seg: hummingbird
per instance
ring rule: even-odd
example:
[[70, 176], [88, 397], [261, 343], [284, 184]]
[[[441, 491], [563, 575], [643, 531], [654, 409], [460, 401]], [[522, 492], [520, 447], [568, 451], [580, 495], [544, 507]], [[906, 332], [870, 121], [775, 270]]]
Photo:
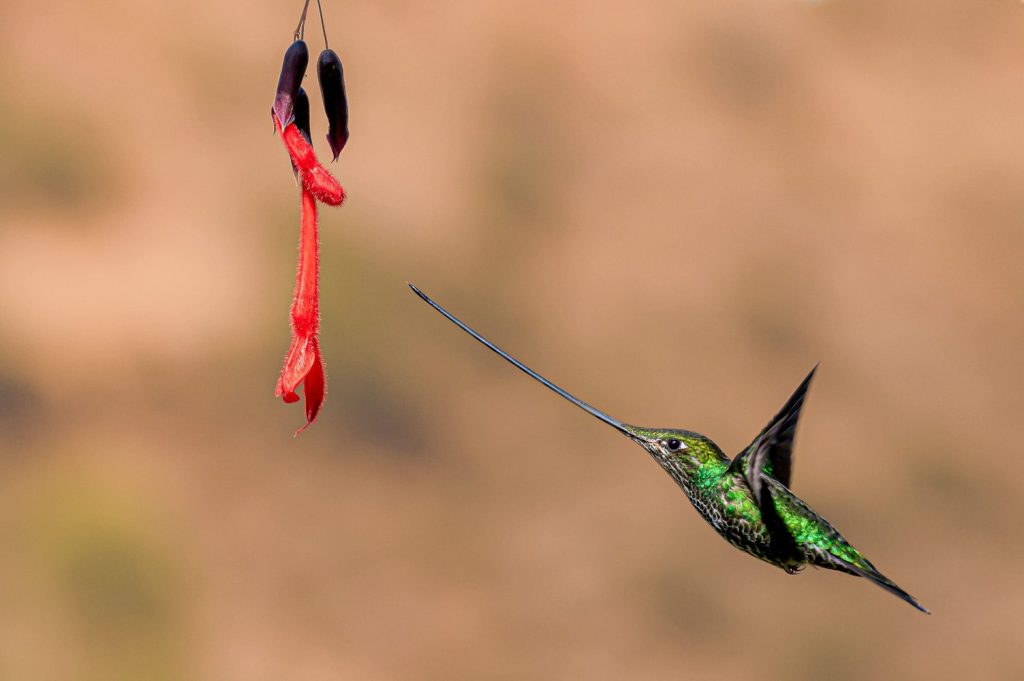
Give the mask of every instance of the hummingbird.
[[563, 398], [615, 429], [645, 449], [675, 481], [701, 516], [728, 542], [742, 551], [793, 574], [810, 565], [865, 578], [925, 613], [930, 614], [916, 599], [880, 572], [826, 520], [790, 490], [794, 437], [802, 406], [817, 367], [813, 368], [777, 414], [743, 451], [731, 460], [708, 436], [690, 430], [634, 426], [618, 420], [574, 396], [527, 366], [482, 336], [410, 283], [409, 287], [425, 302], [472, 337], [513, 365]]

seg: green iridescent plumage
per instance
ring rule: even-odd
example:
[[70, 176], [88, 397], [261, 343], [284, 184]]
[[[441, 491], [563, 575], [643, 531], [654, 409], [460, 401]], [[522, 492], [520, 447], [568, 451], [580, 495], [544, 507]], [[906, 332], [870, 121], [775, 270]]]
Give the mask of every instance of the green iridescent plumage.
[[679, 485], [702, 517], [733, 546], [793, 574], [809, 564], [866, 578], [924, 612], [929, 612], [911, 596], [882, 574], [826, 520], [790, 491], [791, 453], [797, 423], [806, 393], [816, 370], [811, 371], [780, 411], [745, 450], [730, 460], [713, 441], [701, 434], [679, 429], [652, 429], [625, 424], [573, 396], [499, 348], [462, 322], [410, 284], [413, 291], [440, 313], [483, 344], [524, 372], [564, 398], [613, 427], [643, 447]]

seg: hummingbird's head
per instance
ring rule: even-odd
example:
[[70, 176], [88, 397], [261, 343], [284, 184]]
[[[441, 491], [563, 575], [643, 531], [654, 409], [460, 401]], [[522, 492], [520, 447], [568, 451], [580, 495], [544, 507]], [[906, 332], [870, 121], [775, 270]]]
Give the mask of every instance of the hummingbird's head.
[[643, 447], [662, 464], [689, 471], [694, 470], [713, 462], [728, 460], [719, 447], [710, 439], [700, 433], [678, 429], [651, 429], [628, 425], [623, 426], [630, 438]]

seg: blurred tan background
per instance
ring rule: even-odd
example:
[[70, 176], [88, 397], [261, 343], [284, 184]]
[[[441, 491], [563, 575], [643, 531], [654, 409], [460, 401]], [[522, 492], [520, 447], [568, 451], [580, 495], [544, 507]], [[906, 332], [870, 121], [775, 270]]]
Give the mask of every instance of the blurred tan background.
[[[298, 226], [296, 185], [267, 113], [301, 2], [0, 3], [0, 643], [0, 679], [312, 679], [1024, 679], [1024, 397], [1024, 8], [1019, 2], [476, 2], [325, 2], [330, 39], [345, 61], [353, 136], [335, 171], [350, 194], [343, 209], [322, 211], [323, 340], [330, 389], [320, 422], [294, 440], [303, 412], [272, 396], [286, 346]], [[615, 416], [634, 423], [700, 429], [734, 454], [754, 436], [816, 361], [822, 362], [797, 441], [794, 488], [934, 613], [930, 619], [860, 579], [810, 569], [795, 578], [739, 553], [717, 537], [645, 453], [503, 364], [415, 299], [404, 283], [412, 281], [534, 367]], [[308, 81], [317, 149], [327, 155], [316, 79]], [[314, 58], [322, 46], [315, 13], [306, 32]]]

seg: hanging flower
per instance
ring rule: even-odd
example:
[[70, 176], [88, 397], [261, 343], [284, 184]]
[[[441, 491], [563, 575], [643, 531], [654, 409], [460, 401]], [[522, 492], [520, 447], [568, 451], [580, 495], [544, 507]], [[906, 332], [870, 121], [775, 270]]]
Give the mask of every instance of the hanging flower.
[[275, 120], [276, 127], [280, 131], [291, 160], [301, 179], [301, 222], [296, 283], [291, 309], [291, 343], [274, 393], [288, 404], [298, 401], [297, 387], [303, 384], [306, 401], [305, 408], [307, 423], [294, 434], [299, 434], [316, 419], [325, 398], [326, 380], [319, 342], [319, 244], [317, 199], [330, 205], [340, 205], [346, 196], [338, 181], [317, 161], [311, 146], [297, 124], [298, 118], [281, 131], [279, 121]]
[[[294, 40], [285, 53], [272, 112], [273, 123], [288, 152], [292, 167], [301, 185], [299, 254], [295, 290], [290, 312], [291, 343], [274, 393], [288, 404], [300, 400], [297, 390], [301, 384], [305, 397], [306, 424], [294, 434], [299, 434], [316, 420], [326, 395], [326, 379], [319, 341], [319, 243], [317, 201], [332, 206], [341, 205], [346, 195], [340, 184], [318, 160], [311, 144], [309, 100], [301, 85], [308, 62], [308, 50], [302, 36], [308, 4], [307, 0]], [[347, 137], [347, 102], [341, 76], [341, 65], [335, 54], [333, 60], [327, 56], [327, 80], [320, 78], [331, 130], [328, 139], [336, 160]]]
[[305, 410], [307, 423], [294, 434], [299, 434], [316, 419], [325, 397], [326, 385], [324, 368], [319, 345], [319, 249], [317, 209], [314, 196], [304, 189], [301, 194], [301, 225], [299, 253], [295, 292], [291, 308], [291, 323], [292, 339], [276, 389], [275, 394], [287, 403], [298, 402], [297, 387], [303, 383], [306, 400]]

